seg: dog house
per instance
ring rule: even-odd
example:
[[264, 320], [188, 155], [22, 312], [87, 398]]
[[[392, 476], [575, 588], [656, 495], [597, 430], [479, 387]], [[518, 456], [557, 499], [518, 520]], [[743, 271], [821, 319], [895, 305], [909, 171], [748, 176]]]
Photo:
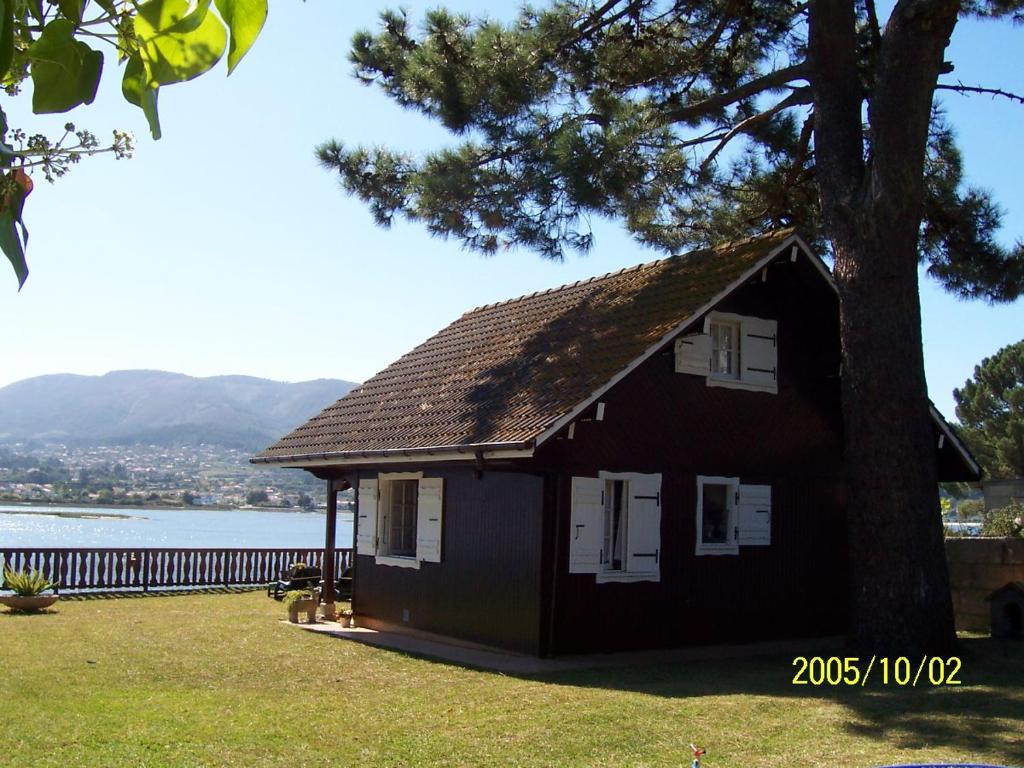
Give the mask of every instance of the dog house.
[[1024, 639], [1024, 581], [1016, 581], [1008, 583], [991, 594], [988, 598], [991, 605], [991, 634], [993, 638], [999, 638]]

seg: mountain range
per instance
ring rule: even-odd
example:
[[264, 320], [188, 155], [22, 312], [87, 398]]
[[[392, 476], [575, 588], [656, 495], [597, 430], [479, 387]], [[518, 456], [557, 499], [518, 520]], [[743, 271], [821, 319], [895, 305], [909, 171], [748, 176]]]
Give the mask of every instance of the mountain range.
[[124, 370], [97, 376], [54, 374], [25, 379], [0, 388], [0, 442], [24, 442], [82, 444], [143, 444], [174, 445], [206, 443], [256, 450], [265, 447], [357, 386], [354, 382], [335, 379], [321, 379], [292, 383], [235, 375], [200, 377], [154, 370]]

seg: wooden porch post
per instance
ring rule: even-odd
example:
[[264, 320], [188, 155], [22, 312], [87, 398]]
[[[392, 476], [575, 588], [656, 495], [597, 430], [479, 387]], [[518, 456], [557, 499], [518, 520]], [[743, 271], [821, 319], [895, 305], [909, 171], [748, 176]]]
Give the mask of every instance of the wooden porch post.
[[335, 600], [336, 596], [335, 585], [337, 576], [334, 571], [337, 506], [337, 488], [333, 479], [327, 479], [327, 503], [326, 526], [324, 554], [322, 565], [322, 572], [324, 583], [324, 589], [322, 597], [323, 604], [323, 615], [326, 620], [332, 621], [336, 620]]

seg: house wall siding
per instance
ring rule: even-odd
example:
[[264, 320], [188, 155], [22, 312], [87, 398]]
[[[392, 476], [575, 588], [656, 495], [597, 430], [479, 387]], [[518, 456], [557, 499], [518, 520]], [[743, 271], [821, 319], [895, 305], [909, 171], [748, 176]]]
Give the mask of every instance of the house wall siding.
[[[560, 470], [559, 546], [553, 551], [554, 632], [550, 650], [556, 654], [834, 634], [846, 627], [847, 567], [841, 476], [841, 431], [837, 311], [834, 295], [803, 263], [772, 266], [767, 282], [754, 282], [737, 290], [718, 310], [779, 320], [779, 392], [770, 394], [707, 386], [703, 377], [676, 373], [670, 345], [647, 360], [604, 396], [604, 419], [578, 422], [572, 441], [565, 434], [537, 452], [536, 464]], [[572, 475], [595, 476], [600, 471], [657, 473], [663, 474], [660, 582], [597, 584], [594, 575], [568, 574], [570, 484]], [[741, 546], [738, 555], [695, 556], [697, 475], [735, 476], [743, 482], [772, 485], [772, 526], [770, 546]]]
[[[538, 654], [540, 625], [543, 479], [527, 474], [487, 471], [478, 479], [470, 468], [423, 469], [425, 476], [445, 478], [441, 563], [422, 562], [417, 570], [377, 564], [373, 556], [358, 556], [354, 584], [355, 609], [361, 617], [526, 653]], [[377, 472], [362, 470], [360, 478], [376, 477]]]

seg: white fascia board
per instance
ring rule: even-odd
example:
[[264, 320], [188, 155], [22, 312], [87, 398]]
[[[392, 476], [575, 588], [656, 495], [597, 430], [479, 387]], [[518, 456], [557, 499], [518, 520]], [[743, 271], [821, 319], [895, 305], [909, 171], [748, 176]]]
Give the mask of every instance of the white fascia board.
[[941, 431], [955, 448], [976, 475], [981, 475], [981, 468], [971, 456], [964, 445], [950, 427], [943, 416], [933, 404], [929, 404], [931, 416]]
[[781, 244], [772, 250], [703, 306], [649, 347], [638, 357], [628, 364], [604, 385], [558, 420], [536, 438], [535, 447], [540, 446], [555, 435], [568, 423], [574, 420], [585, 410], [615, 385], [713, 308], [788, 249], [797, 248], [801, 249], [835, 291], [836, 287], [827, 266], [810, 249], [803, 239], [794, 234], [789, 237]]
[[[399, 451], [386, 455], [362, 454], [302, 460], [287, 460], [255, 463], [254, 466], [289, 468], [344, 467], [389, 464], [418, 464], [436, 462], [472, 462], [477, 460], [476, 454], [472, 450], [460, 451], [443, 451], [431, 453], [427, 451], [403, 453]], [[534, 454], [534, 449], [502, 449], [482, 452], [482, 459], [487, 460], [531, 458]]]

